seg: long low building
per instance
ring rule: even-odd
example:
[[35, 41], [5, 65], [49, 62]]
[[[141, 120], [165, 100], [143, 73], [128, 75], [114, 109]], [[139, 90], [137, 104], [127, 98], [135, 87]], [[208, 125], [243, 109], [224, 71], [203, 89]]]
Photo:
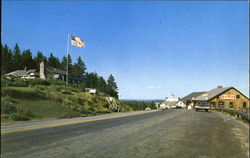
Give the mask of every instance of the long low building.
[[213, 89], [209, 91], [203, 92], [194, 92], [182, 98], [182, 102], [183, 101], [188, 105], [192, 106], [199, 105], [205, 105], [209, 106], [213, 108], [217, 107], [221, 107], [231, 109], [238, 110], [244, 112], [249, 113], [249, 98], [235, 88], [233, 87], [227, 87], [218, 86], [218, 87]]

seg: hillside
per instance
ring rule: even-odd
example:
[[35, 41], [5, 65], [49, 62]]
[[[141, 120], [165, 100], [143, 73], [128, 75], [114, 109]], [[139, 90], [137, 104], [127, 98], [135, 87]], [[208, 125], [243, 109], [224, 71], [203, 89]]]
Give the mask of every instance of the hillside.
[[[35, 85], [26, 87], [4, 86], [2, 84], [1, 101], [1, 121], [8, 122], [14, 120], [38, 120], [42, 119], [65, 118], [84, 116], [95, 115], [106, 113], [117, 112], [118, 109], [111, 107], [105, 97], [91, 95], [84, 92], [80, 89], [72, 86], [58, 85]], [[133, 110], [129, 106], [123, 103], [117, 99], [114, 99], [119, 106], [119, 111], [125, 112]]]

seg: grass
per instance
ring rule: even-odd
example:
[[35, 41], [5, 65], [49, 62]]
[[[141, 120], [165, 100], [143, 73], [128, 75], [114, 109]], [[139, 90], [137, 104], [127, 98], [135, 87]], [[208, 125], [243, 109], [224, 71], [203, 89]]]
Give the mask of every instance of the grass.
[[[3, 87], [3, 93], [0, 99], [5, 100], [5, 110], [8, 106], [12, 108], [8, 108], [3, 113], [1, 110], [1, 122], [13, 122], [9, 120], [13, 117], [7, 117], [10, 116], [16, 116], [23, 115], [17, 118], [27, 117], [27, 120], [53, 119], [56, 118], [66, 118], [82, 116], [96, 115], [100, 114], [109, 113], [114, 109], [109, 109], [108, 103], [106, 99], [102, 97], [90, 95], [72, 87], [68, 87], [64, 85], [52, 85], [48, 86], [42, 85], [35, 85], [37, 86], [25, 87]], [[117, 100], [118, 104], [120, 104], [123, 112], [128, 111], [132, 111], [131, 108]], [[12, 111], [8, 110], [9, 109], [13, 109]]]
[[[34, 117], [35, 118], [55, 118], [62, 117], [72, 111], [73, 110], [66, 108], [68, 107], [61, 106], [61, 104], [54, 101], [52, 101], [48, 99], [39, 99], [34, 102], [33, 100], [19, 99], [15, 100], [23, 107], [29, 109]], [[81, 114], [79, 113], [78, 113], [79, 115]]]

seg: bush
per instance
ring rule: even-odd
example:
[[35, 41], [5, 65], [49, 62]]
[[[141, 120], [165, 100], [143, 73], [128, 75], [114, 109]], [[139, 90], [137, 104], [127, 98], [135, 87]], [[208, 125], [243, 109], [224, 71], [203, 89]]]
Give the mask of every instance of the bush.
[[21, 87], [27, 87], [28, 85], [24, 80], [18, 79], [10, 83], [10, 86]]
[[7, 114], [2, 114], [1, 116], [1, 120], [8, 120], [9, 119], [9, 115]]
[[1, 102], [1, 114], [9, 114], [17, 111], [16, 107], [13, 105], [13, 101], [8, 97], [6, 97], [2, 99]]
[[16, 121], [25, 121], [29, 120], [29, 118], [25, 116], [18, 113], [12, 113], [9, 115], [9, 119]]
[[58, 118], [71, 118], [80, 116], [80, 114], [76, 112], [72, 111], [68, 111], [66, 114], [61, 117]]
[[68, 90], [62, 90], [61, 93], [66, 94], [73, 94]]
[[35, 85], [46, 85], [46, 86], [50, 85], [50, 82], [46, 80], [40, 79], [30, 79], [26, 81], [28, 82], [28, 84], [32, 86]]
[[47, 79], [47, 80], [50, 84], [51, 85], [65, 85], [65, 81], [52, 79]]
[[32, 116], [30, 112], [27, 108], [21, 106], [17, 106], [16, 108], [18, 113], [25, 116]]

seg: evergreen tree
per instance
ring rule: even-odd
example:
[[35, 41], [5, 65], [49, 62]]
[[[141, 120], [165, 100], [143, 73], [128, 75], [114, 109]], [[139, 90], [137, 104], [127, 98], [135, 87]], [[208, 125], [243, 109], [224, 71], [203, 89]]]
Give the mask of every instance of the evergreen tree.
[[66, 70], [67, 70], [67, 59], [69, 63], [68, 62], [68, 66], [69, 74], [72, 74], [72, 70], [73, 66], [72, 63], [72, 59], [70, 55], [68, 55], [68, 60], [66, 56], [63, 56], [61, 63], [61, 69]]
[[118, 87], [112, 74], [111, 74], [108, 79], [107, 82], [107, 92], [110, 96], [118, 98]]
[[98, 86], [98, 78], [97, 73], [89, 73], [85, 76], [87, 77], [86, 86], [88, 88], [97, 88]]
[[101, 92], [106, 93], [107, 85], [107, 84], [103, 77], [98, 77], [98, 88], [97, 89]]
[[51, 53], [49, 58], [48, 59], [47, 65], [50, 67], [57, 68], [61, 68], [61, 64], [58, 58], [53, 55], [53, 53]]
[[62, 69], [65, 70], [66, 70], [67, 66], [67, 57], [65, 56], [63, 56], [61, 63]]
[[13, 56], [11, 50], [7, 45], [6, 43], [4, 46], [1, 44], [1, 74], [5, 74], [11, 72], [13, 69]]
[[17, 70], [22, 69], [22, 64], [21, 66], [22, 63], [21, 62], [22, 58], [21, 51], [17, 43], [16, 42], [13, 52], [13, 69]]
[[45, 64], [47, 59], [46, 58], [42, 53], [43, 52], [38, 51], [37, 55], [36, 56], [35, 58], [34, 56], [35, 65], [36, 63], [36, 67], [39, 71], [40, 67], [40, 63], [43, 61]]
[[77, 63], [74, 64], [72, 68], [72, 73], [70, 73], [74, 76], [81, 77], [83, 77], [86, 70], [86, 68], [85, 64], [81, 58], [80, 55], [77, 60]]
[[20, 67], [25, 68], [25, 66], [28, 71], [28, 69], [32, 69], [36, 68], [36, 65], [34, 61], [33, 62], [32, 53], [28, 48], [26, 51], [25, 49], [22, 53], [21, 64], [23, 65]]

